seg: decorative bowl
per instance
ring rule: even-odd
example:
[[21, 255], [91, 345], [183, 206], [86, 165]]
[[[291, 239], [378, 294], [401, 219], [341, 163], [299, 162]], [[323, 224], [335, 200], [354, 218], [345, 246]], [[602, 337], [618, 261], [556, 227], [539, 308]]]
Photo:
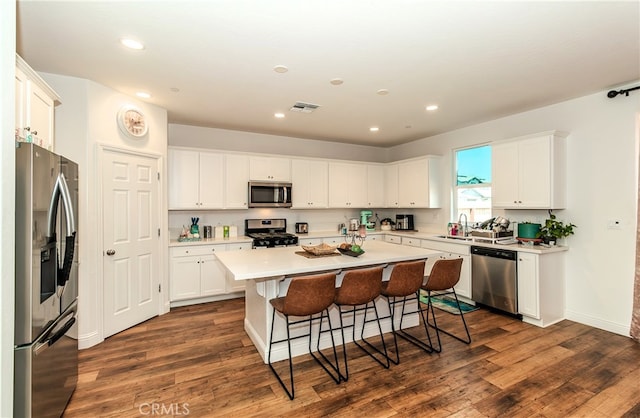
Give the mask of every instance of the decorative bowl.
[[361, 252], [356, 252], [349, 250], [351, 249], [345, 249], [337, 247], [338, 251], [344, 255], [352, 256], [353, 257], [357, 257], [363, 254], [364, 254], [364, 250], [359, 251]]
[[325, 243], [323, 243], [318, 245], [312, 246], [308, 246], [302, 245], [301, 247], [307, 252], [316, 255], [326, 255], [334, 253], [337, 247], [338, 246], [332, 246]]

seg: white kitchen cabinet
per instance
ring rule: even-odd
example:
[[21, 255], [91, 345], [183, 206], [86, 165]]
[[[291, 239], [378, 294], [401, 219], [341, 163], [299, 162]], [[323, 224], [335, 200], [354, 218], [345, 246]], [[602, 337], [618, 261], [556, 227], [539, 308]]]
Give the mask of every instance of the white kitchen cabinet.
[[564, 318], [564, 254], [560, 252], [541, 255], [523, 252], [518, 252], [517, 265], [518, 311], [523, 317], [524, 322], [544, 327], [560, 321]]
[[249, 158], [250, 176], [250, 180], [255, 181], [282, 181], [291, 182], [291, 160], [287, 158], [270, 157], [262, 156], [252, 156]]
[[249, 171], [249, 157], [241, 154], [225, 154], [225, 186], [224, 209], [248, 209], [248, 193]]
[[301, 237], [299, 236], [298, 240], [298, 244], [302, 246], [303, 245], [308, 246], [312, 246], [321, 244], [323, 242], [323, 238], [315, 238]]
[[328, 162], [319, 160], [314, 160], [292, 159], [291, 164], [292, 190], [292, 209], [319, 209], [328, 207]]
[[223, 208], [223, 194], [224, 156], [220, 154], [180, 149], [169, 149], [168, 156], [169, 186], [169, 209], [218, 209]]
[[402, 244], [402, 237], [394, 235], [390, 235], [388, 234], [386, 235], [385, 236], [385, 242], [393, 243], [398, 244]]
[[344, 235], [340, 235], [341, 236], [326, 237], [322, 239], [322, 242], [327, 244], [330, 245], [339, 245], [342, 243], [347, 242], [347, 240]]
[[171, 248], [170, 255], [170, 300], [175, 301], [224, 294], [226, 290], [224, 269], [213, 252], [217, 251], [223, 251], [226, 245], [222, 245], [191, 246], [187, 247]]
[[329, 207], [334, 208], [362, 208], [366, 207], [367, 199], [367, 164], [335, 162], [329, 162]]
[[459, 281], [454, 288], [457, 295], [470, 299], [472, 290], [471, 281], [471, 263], [470, 246], [458, 244], [427, 240], [423, 240], [421, 247], [436, 250], [444, 252], [441, 256], [427, 259], [427, 263], [425, 269], [425, 275], [429, 275], [434, 263], [439, 259], [447, 259], [462, 258], [463, 260]]
[[421, 240], [417, 238], [407, 237], [402, 237], [401, 240], [402, 245], [404, 245], [416, 247], [421, 247]]
[[440, 157], [431, 156], [405, 161], [398, 163], [398, 207], [403, 208], [439, 208], [441, 204], [440, 177]]
[[492, 144], [492, 206], [497, 208], [518, 209], [561, 209], [566, 207], [566, 133], [552, 131], [529, 137], [497, 142]]
[[367, 203], [365, 207], [370, 208], [379, 208], [384, 207], [385, 203], [385, 166], [381, 164], [369, 164], [367, 167]]
[[385, 185], [384, 189], [385, 199], [385, 207], [390, 208], [395, 208], [399, 207], [398, 182], [398, 164], [395, 163], [391, 164], [387, 164], [385, 167]]
[[15, 126], [17, 134], [25, 140], [31, 135], [31, 142], [50, 150], [54, 150], [54, 110], [56, 105], [60, 103], [60, 98], [50, 86], [20, 57], [16, 55], [15, 96]]

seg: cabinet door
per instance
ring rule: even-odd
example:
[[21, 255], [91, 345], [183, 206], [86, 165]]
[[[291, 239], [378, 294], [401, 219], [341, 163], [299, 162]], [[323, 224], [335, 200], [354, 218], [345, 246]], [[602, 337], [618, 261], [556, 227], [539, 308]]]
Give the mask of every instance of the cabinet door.
[[328, 163], [324, 161], [312, 160], [297, 160], [293, 159], [291, 165], [291, 174], [293, 187], [292, 196], [292, 207], [296, 209], [325, 208], [328, 207]]
[[398, 192], [398, 164], [392, 164], [385, 167], [385, 185], [384, 189], [385, 199], [385, 207], [395, 208], [399, 207]]
[[195, 151], [175, 149], [169, 149], [168, 154], [168, 181], [169, 209], [200, 209], [199, 190], [199, 153]]
[[248, 209], [248, 192], [249, 170], [249, 159], [246, 155], [227, 154], [225, 157], [225, 198], [224, 207], [227, 209]]
[[340, 163], [329, 163], [329, 207], [361, 208], [366, 206], [367, 198], [367, 166], [364, 164]]
[[291, 170], [290, 168], [291, 160], [286, 158], [252, 156], [249, 161], [250, 171], [250, 180], [269, 181], [291, 181]]
[[39, 142], [44, 148], [53, 149], [54, 123], [54, 100], [50, 97], [39, 87], [31, 81], [27, 81], [27, 88], [26, 125], [31, 128], [31, 133], [38, 138]]
[[19, 130], [19, 135], [24, 135], [23, 129], [28, 126], [26, 123], [26, 99], [27, 79], [26, 74], [17, 68], [16, 67], [15, 78], [15, 128]]
[[200, 296], [208, 296], [222, 294], [226, 293], [226, 276], [225, 278], [226, 271], [222, 264], [218, 260], [214, 253], [207, 256], [202, 256], [200, 259]]
[[519, 142], [518, 147], [519, 181], [518, 185], [519, 195], [519, 203], [527, 208], [547, 208], [551, 207], [551, 145], [549, 136], [527, 139]]
[[205, 209], [219, 209], [223, 208], [224, 184], [224, 156], [221, 154], [202, 152], [199, 155], [199, 198], [200, 208]]
[[194, 256], [190, 257], [172, 257], [170, 264], [170, 297], [171, 301], [194, 298], [200, 296], [200, 256]]
[[463, 260], [459, 281], [454, 288], [457, 294], [457, 295], [466, 297], [471, 299], [471, 256], [467, 255], [451, 254], [451, 256], [456, 258], [461, 257]]
[[385, 188], [385, 169], [383, 165], [367, 165], [367, 203], [366, 207], [371, 208], [380, 208], [385, 206], [385, 196], [384, 192]]
[[521, 202], [519, 204], [519, 167], [518, 146], [516, 142], [500, 144], [492, 145], [492, 206], [509, 208], [512, 207], [518, 207]]
[[518, 299], [518, 313], [538, 319], [540, 318], [539, 303], [538, 262], [538, 255], [529, 253], [518, 252], [517, 269]]
[[398, 167], [398, 194], [399, 206], [404, 208], [425, 207], [429, 207], [429, 163], [427, 159], [422, 159], [400, 163]]
[[[245, 281], [236, 281], [231, 277], [227, 277], [225, 270], [226, 293], [242, 292], [245, 291]], [[228, 251], [251, 249], [251, 243], [236, 243], [232, 244], [227, 244], [226, 249]]]

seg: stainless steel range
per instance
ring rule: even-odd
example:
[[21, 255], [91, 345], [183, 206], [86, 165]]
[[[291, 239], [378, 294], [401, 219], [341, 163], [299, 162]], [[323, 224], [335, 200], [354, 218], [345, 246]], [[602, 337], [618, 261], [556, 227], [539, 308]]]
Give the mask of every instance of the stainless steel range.
[[253, 239], [252, 244], [253, 248], [267, 248], [289, 246], [298, 246], [298, 236], [286, 232], [286, 219], [245, 219], [245, 235]]

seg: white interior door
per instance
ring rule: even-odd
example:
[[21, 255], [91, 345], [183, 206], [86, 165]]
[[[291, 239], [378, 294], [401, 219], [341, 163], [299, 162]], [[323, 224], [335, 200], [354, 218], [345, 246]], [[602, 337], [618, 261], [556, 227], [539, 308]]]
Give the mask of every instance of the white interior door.
[[159, 239], [158, 160], [154, 158], [106, 150], [103, 153], [103, 223], [104, 333], [105, 338], [146, 320], [158, 314], [160, 252]]

